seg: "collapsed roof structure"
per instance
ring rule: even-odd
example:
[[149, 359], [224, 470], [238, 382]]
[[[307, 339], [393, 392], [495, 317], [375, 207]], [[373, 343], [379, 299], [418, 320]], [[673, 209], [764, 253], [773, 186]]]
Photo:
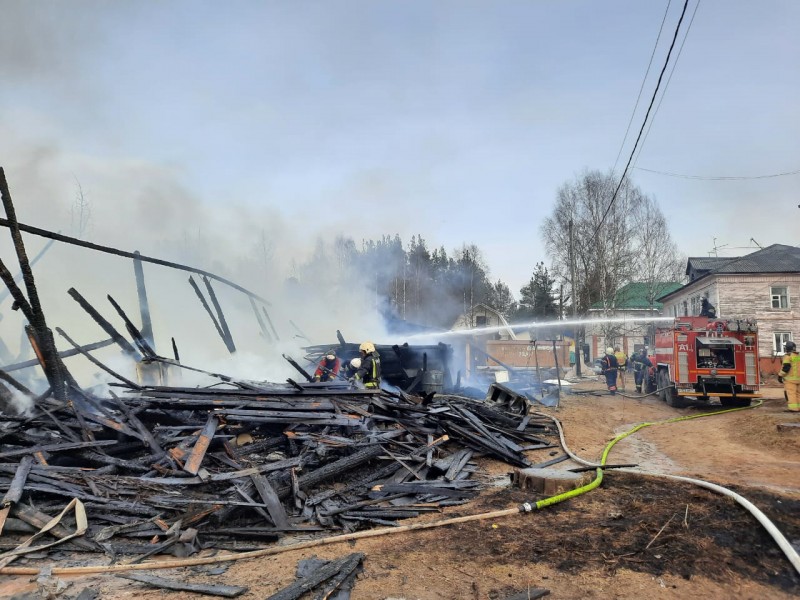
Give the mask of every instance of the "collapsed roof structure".
[[[482, 482], [473, 478], [476, 455], [490, 456], [514, 466], [528, 467], [525, 450], [551, 447], [552, 423], [526, 414], [525, 408], [501, 398], [489, 403], [450, 393], [456, 386], [449, 368], [450, 350], [447, 345], [379, 345], [389, 389], [352, 389], [347, 381], [315, 383], [305, 376], [278, 383], [244, 380], [182, 364], [174, 338], [171, 358], [155, 352], [140, 262], [154, 262], [201, 274], [209, 300], [192, 280], [193, 287], [230, 352], [236, 346], [210, 280], [230, 284], [249, 296], [261, 334], [277, 336], [263, 298], [214, 274], [133, 253], [114, 251], [135, 261], [142, 322], [138, 326], [113, 297], [107, 296], [125, 330], [124, 335], [73, 287], [68, 293], [109, 338], [83, 347], [47, 320], [41, 305], [21, 232], [44, 233], [18, 223], [4, 173], [0, 168], [0, 191], [7, 218], [0, 223], [10, 229], [22, 273], [23, 290], [0, 258], [0, 277], [29, 323], [26, 332], [37, 359], [0, 369], [0, 494], [0, 533], [31, 538], [3, 545], [0, 568], [35, 551], [102, 552], [115, 560], [124, 555], [138, 562], [159, 552], [185, 556], [206, 548], [250, 550], [295, 534], [312, 535], [386, 524], [467, 501], [479, 491]], [[116, 381], [107, 386], [82, 388], [64, 363], [64, 357], [81, 355]], [[92, 351], [114, 344], [138, 369], [135, 381], [94, 357]], [[48, 383], [43, 393], [34, 392], [11, 373], [34, 365], [40, 366]], [[203, 373], [216, 380], [203, 388], [171, 385], [173, 372], [184, 369]], [[346, 359], [358, 351], [339, 334], [338, 354]], [[59, 352], [53, 329], [73, 347]], [[306, 347], [309, 360], [331, 346]], [[31, 405], [28, 411], [14, 410], [21, 396]], [[46, 544], [31, 543], [45, 534], [51, 538]], [[302, 376], [305, 367], [290, 359]], [[108, 250], [82, 241], [82, 246]], [[50, 554], [55, 561], [67, 555]], [[54, 233], [52, 239], [70, 240]]]

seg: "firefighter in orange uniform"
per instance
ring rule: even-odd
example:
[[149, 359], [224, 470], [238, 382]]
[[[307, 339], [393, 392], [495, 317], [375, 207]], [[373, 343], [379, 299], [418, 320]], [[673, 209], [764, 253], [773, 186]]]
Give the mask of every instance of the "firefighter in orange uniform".
[[797, 351], [796, 344], [792, 341], [787, 341], [784, 348], [785, 352], [781, 371], [778, 377], [779, 382], [783, 383], [789, 411], [794, 412], [800, 412], [800, 355]]

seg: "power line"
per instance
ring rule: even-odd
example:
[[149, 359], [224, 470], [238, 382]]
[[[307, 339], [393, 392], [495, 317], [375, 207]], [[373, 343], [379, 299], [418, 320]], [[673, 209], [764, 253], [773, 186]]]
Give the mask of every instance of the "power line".
[[721, 181], [740, 180], [751, 180], [772, 178], [784, 176], [788, 176], [800, 174], [800, 169], [792, 171], [772, 174], [752, 176], [707, 176], [682, 174], [655, 170], [638, 167], [634, 169], [666, 176], [699, 180]]
[[619, 150], [612, 170], [612, 174], [616, 169], [617, 165], [629, 133], [631, 125], [635, 116], [646, 80], [647, 80], [655, 53], [658, 46], [665, 21], [671, 4], [671, 0], [669, 0], [664, 14], [648, 65], [639, 90], [636, 101]]
[[691, 28], [701, 0], [698, 0], [689, 23], [677, 55], [662, 93], [644, 137], [639, 153], [634, 161], [634, 166], [638, 161], [642, 150], [652, 128], [652, 125], [663, 101], [666, 94], [673, 75], [682, 53], [682, 50], [690, 32]]
[[687, 9], [689, 0], [685, 0], [681, 15], [676, 27], [667, 55], [666, 59], [659, 76], [653, 95], [651, 99], [643, 122], [632, 151], [630, 155], [623, 173], [612, 197], [597, 227], [596, 237], [599, 233], [599, 230], [615, 201], [618, 193], [623, 183], [645, 128], [649, 116], [659, 90], [662, 79], [666, 70], [680, 30], [681, 25]]

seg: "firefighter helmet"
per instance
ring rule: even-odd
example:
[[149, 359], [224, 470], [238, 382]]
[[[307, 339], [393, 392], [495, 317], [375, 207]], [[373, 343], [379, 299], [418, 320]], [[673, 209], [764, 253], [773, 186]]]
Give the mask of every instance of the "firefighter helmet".
[[613, 355], [614, 353], [614, 349], [611, 347], [607, 347], [606, 350], [606, 354], [609, 355]]
[[353, 358], [350, 362], [350, 366], [354, 369], [359, 369], [361, 366], [361, 362], [362, 362], [360, 358]]
[[787, 341], [784, 346], [785, 352], [795, 352], [796, 350], [796, 344], [792, 341]]
[[376, 349], [373, 343], [368, 341], [360, 344], [359, 349], [359, 350], [364, 352], [367, 354], [375, 353]]
[[334, 350], [331, 350], [327, 352], [325, 357], [328, 361], [332, 361], [335, 360], [336, 357], [335, 352]]

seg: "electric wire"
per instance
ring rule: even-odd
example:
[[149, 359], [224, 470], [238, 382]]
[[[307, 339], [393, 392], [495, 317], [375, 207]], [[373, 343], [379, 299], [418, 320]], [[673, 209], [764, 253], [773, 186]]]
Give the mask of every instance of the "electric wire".
[[671, 5], [671, 0], [668, 0], [667, 6], [665, 10], [655, 43], [648, 64], [645, 74], [642, 80], [635, 104], [614, 164], [612, 170], [612, 174], [615, 172], [618, 162], [623, 150], [634, 118], [639, 105], [644, 86], [648, 77], [655, 53], [658, 46], [669, 9]]
[[648, 126], [641, 146], [633, 164], [635, 165], [638, 161], [651, 129], [667, 91], [676, 67], [682, 53], [682, 50], [687, 39], [701, 0], [698, 0], [688, 25], [675, 60], [673, 63], [672, 68], [666, 82], [662, 93], [655, 110]]
[[711, 176], [689, 175], [650, 169], [634, 166], [634, 168], [638, 170], [661, 175], [679, 178], [699, 180], [718, 181], [729, 181], [752, 180], [764, 179], [796, 175], [800, 174], [800, 169], [791, 171], [764, 175], [750, 176]]
[[594, 239], [599, 235], [599, 231], [611, 209], [624, 182], [628, 171], [641, 139], [651, 111], [655, 102], [663, 77], [668, 65], [680, 31], [681, 26], [687, 10], [689, 0], [685, 0], [684, 5], [671, 42], [664, 64], [662, 68], [654, 91], [637, 138], [619, 182], [609, 203], [605, 210], [601, 219], [597, 226]]

